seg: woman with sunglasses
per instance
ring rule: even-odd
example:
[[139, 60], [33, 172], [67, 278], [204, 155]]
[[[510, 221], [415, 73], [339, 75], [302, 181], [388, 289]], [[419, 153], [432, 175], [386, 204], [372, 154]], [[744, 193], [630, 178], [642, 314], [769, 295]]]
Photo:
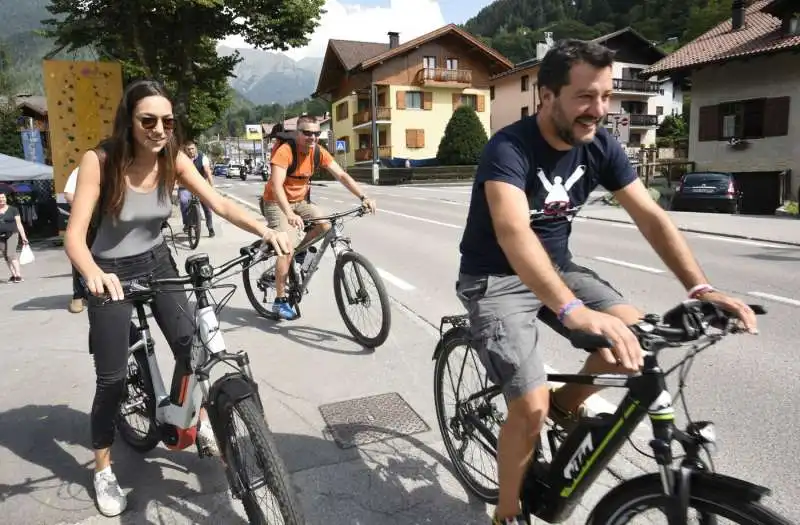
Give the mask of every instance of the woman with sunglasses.
[[[80, 273], [93, 297], [88, 301], [89, 331], [89, 351], [93, 354], [96, 374], [96, 389], [91, 412], [91, 434], [96, 463], [94, 481], [98, 508], [105, 516], [116, 516], [124, 511], [128, 502], [111, 470], [110, 449], [115, 435], [115, 418], [125, 391], [132, 305], [124, 300], [120, 282], [148, 275], [158, 278], [177, 276], [177, 267], [161, 233], [161, 225], [172, 213], [171, 195], [176, 182], [187, 188], [215, 212], [240, 228], [259, 236], [279, 253], [288, 253], [287, 235], [268, 228], [243, 209], [218, 194], [200, 175], [192, 162], [180, 149], [174, 133], [176, 123], [171, 102], [163, 87], [154, 81], [138, 81], [127, 86], [117, 110], [112, 136], [84, 155], [79, 166], [80, 173], [65, 238], [66, 253]], [[179, 400], [183, 375], [190, 373], [189, 363], [193, 329], [187, 296], [183, 293], [165, 293], [157, 296], [153, 304], [153, 315], [169, 343], [178, 364], [171, 391], [173, 401]], [[203, 409], [196, 445], [213, 454], [219, 454], [207, 417]], [[94, 216], [99, 218], [91, 244], [87, 240], [87, 233]], [[105, 304], [101, 297], [106, 294], [113, 300]]]

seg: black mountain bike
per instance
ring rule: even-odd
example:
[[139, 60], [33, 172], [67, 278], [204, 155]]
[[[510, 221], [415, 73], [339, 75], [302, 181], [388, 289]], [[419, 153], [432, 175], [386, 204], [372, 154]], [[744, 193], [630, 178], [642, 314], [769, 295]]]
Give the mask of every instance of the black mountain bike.
[[[693, 421], [683, 430], [676, 427], [672, 396], [667, 389], [665, 378], [676, 369], [680, 370], [678, 395], [687, 409], [682, 395], [689, 369], [697, 354], [718, 342], [727, 335], [739, 331], [736, 320], [709, 303], [691, 300], [674, 307], [661, 318], [651, 313], [632, 328], [645, 352], [644, 367], [639, 375], [607, 374], [592, 375], [549, 374], [548, 381], [627, 388], [628, 392], [615, 413], [581, 418], [569, 432], [552, 422], [548, 422], [537, 445], [523, 484], [521, 499], [525, 517], [532, 515], [548, 523], [561, 523], [568, 519], [584, 494], [644, 418], [649, 415], [653, 430], [652, 451], [659, 471], [625, 481], [607, 493], [592, 511], [587, 523], [591, 525], [626, 525], [634, 516], [654, 508], [665, 514], [669, 525], [685, 524], [690, 507], [698, 514], [702, 524], [717, 524], [716, 515], [737, 523], [756, 525], [790, 525], [790, 521], [769, 510], [759, 501], [770, 493], [770, 489], [714, 472], [710, 450], [715, 442], [714, 425], [709, 421]], [[440, 340], [434, 352], [435, 367], [434, 390], [438, 423], [449, 455], [459, 479], [468, 490], [487, 503], [497, 503], [496, 478], [481, 474], [493, 487], [486, 486], [463, 460], [471, 442], [496, 461], [497, 431], [504, 420], [494, 400], [502, 391], [479, 372], [481, 384], [476, 392], [459, 397], [459, 387], [468, 366], [480, 366], [477, 355], [471, 347], [468, 322], [466, 315], [443, 317], [440, 329]], [[690, 346], [686, 358], [665, 373], [659, 365], [658, 356], [664, 349]], [[570, 339], [573, 346], [580, 348], [612, 347], [604, 337], [574, 331]], [[456, 387], [455, 412], [451, 415], [445, 415], [443, 385], [446, 374]], [[454, 367], [448, 361], [458, 347], [466, 347], [466, 358]], [[676, 440], [686, 453], [676, 465], [671, 446]], [[751, 306], [757, 314], [767, 313], [762, 306]]]
[[[305, 221], [305, 232], [311, 231], [319, 222], [331, 222], [329, 231], [298, 246], [295, 251], [295, 259], [290, 266], [287, 296], [289, 303], [300, 317], [299, 305], [322, 258], [328, 247], [332, 247], [336, 259], [333, 278], [335, 301], [346, 327], [358, 342], [368, 348], [375, 348], [383, 344], [388, 337], [391, 323], [391, 311], [387, 290], [375, 267], [361, 254], [351, 249], [351, 240], [343, 235], [343, 218], [350, 216], [362, 217], [367, 212], [363, 205], [350, 210]], [[259, 258], [268, 264], [265, 270], [251, 272], [249, 265], [243, 272], [244, 287], [250, 303], [259, 314], [270, 319], [277, 320], [279, 316], [270, 309], [276, 296], [275, 258], [273, 254]], [[360, 328], [356, 326], [357, 312], [376, 304], [380, 310], [380, 319], [370, 327]], [[319, 250], [313, 245], [322, 240]], [[298, 256], [302, 257], [303, 263], [298, 262]]]
[[[280, 516], [279, 524], [298, 525], [305, 523], [300, 504], [266, 421], [257, 383], [251, 372], [248, 354], [244, 351], [230, 352], [225, 345], [217, 314], [236, 290], [235, 284], [214, 284], [212, 280], [236, 266], [248, 264], [261, 249], [261, 241], [242, 249], [242, 255], [215, 268], [204, 253], [190, 255], [185, 262], [187, 276], [161, 279], [148, 278], [122, 284], [126, 300], [134, 304], [138, 324], [132, 322], [125, 396], [117, 417], [117, 426], [124, 441], [139, 452], [147, 452], [162, 442], [171, 450], [183, 450], [196, 443], [200, 407], [205, 406], [218, 444], [233, 497], [241, 500], [250, 523], [262, 525], [272, 523]], [[198, 307], [193, 319], [195, 328], [190, 366], [191, 374], [184, 378], [179, 392], [169, 392], [158, 366], [145, 308], [157, 294], [193, 292]], [[232, 288], [219, 304], [214, 304], [210, 289]], [[212, 371], [222, 364], [233, 370], [212, 380]], [[200, 457], [210, 454], [204, 447], [197, 447]]]
[[188, 204], [186, 229], [187, 228], [188, 243], [191, 250], [193, 250], [198, 246], [200, 238], [202, 226], [202, 210], [199, 198], [195, 195], [192, 195]]

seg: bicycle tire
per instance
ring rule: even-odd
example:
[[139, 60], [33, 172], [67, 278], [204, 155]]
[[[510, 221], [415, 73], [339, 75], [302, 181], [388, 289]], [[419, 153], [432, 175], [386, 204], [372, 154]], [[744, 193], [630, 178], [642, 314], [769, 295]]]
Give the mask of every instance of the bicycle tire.
[[187, 233], [188, 237], [188, 243], [191, 250], [196, 249], [199, 244], [202, 220], [201, 215], [201, 208], [199, 204], [194, 204], [190, 206], [189, 215], [189, 221]]
[[[751, 501], [730, 490], [726, 484], [716, 481], [720, 476], [713, 474], [706, 474], [702, 477], [693, 477], [691, 483], [689, 507], [708, 514], [720, 516], [739, 524], [756, 525], [792, 525], [791, 521], [777, 514], [757, 501]], [[666, 499], [660, 475], [655, 472], [625, 481], [607, 493], [598, 503], [587, 520], [586, 525], [622, 525], [626, 523], [639, 512], [656, 508]]]
[[[252, 265], [246, 265], [243, 270], [242, 273], [243, 284], [247, 298], [257, 313], [263, 317], [272, 320], [278, 320], [279, 318], [277, 313], [275, 313], [270, 309], [265, 308], [263, 304], [258, 298], [252, 286], [251, 273]], [[263, 259], [263, 261], [267, 261], [275, 255], [271, 255]]]
[[[236, 465], [238, 458], [234, 452], [235, 449], [227, 431], [230, 426], [231, 412], [236, 411], [250, 435], [253, 450], [259, 462], [268, 488], [277, 501], [283, 521], [287, 525], [305, 525], [302, 509], [291, 483], [290, 477], [276, 446], [274, 439], [254, 398], [250, 397], [229, 404], [221, 403], [217, 406], [227, 406], [229, 410], [223, 415], [226, 433], [220, 443], [225, 452], [226, 466], [241, 484], [243, 477], [240, 470], [245, 470], [242, 465]], [[269, 524], [255, 502], [251, 492], [244, 488], [241, 499], [250, 524]]]
[[[353, 251], [347, 251], [338, 256], [334, 268], [334, 294], [338, 309], [347, 329], [359, 343], [368, 348], [375, 348], [382, 345], [388, 337], [391, 324], [391, 307], [385, 286], [376, 269], [363, 255]], [[381, 328], [374, 337], [369, 337], [358, 330], [347, 314], [345, 300], [342, 289], [344, 274], [344, 266], [349, 262], [360, 265], [375, 283], [382, 312]]]
[[462, 462], [458, 457], [456, 447], [452, 440], [452, 437], [448, 429], [450, 421], [445, 421], [443, 384], [443, 380], [449, 355], [456, 348], [460, 346], [467, 346], [471, 348], [468, 334], [465, 329], [454, 328], [445, 333], [442, 340], [438, 357], [435, 363], [434, 374], [434, 395], [437, 421], [442, 438], [450, 460], [454, 467], [456, 476], [465, 488], [483, 502], [494, 505], [498, 503], [499, 489], [491, 489], [481, 486], [478, 481], [471, 476]]
[[132, 378], [130, 365], [126, 377], [126, 394], [117, 413], [116, 426], [123, 441], [136, 451], [144, 453], [154, 449], [162, 439], [156, 421], [156, 408], [155, 395], [150, 370], [147, 365], [147, 359], [143, 350], [138, 350], [132, 354], [139, 372], [140, 378], [133, 377], [133, 379], [141, 379], [141, 387], [145, 396], [145, 409], [150, 426], [148, 432], [142, 437], [137, 437], [138, 431], [133, 428], [125, 419], [122, 412], [129, 397], [127, 387]]

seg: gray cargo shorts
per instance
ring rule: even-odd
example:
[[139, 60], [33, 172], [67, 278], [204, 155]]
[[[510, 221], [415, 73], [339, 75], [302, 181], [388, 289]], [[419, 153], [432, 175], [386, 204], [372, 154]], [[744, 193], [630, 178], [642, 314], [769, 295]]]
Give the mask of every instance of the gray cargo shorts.
[[[490, 380], [500, 386], [507, 400], [514, 399], [546, 383], [546, 374], [543, 358], [537, 346], [538, 334], [537, 318], [563, 336], [568, 336], [568, 331], [558, 319], [556, 314], [546, 307], [516, 275], [499, 275], [477, 276], [460, 274], [456, 287], [457, 294], [467, 310], [471, 326], [471, 339]], [[569, 262], [559, 273], [566, 284], [587, 307], [596, 310], [604, 310], [618, 304], [627, 304], [620, 292], [590, 269]]]

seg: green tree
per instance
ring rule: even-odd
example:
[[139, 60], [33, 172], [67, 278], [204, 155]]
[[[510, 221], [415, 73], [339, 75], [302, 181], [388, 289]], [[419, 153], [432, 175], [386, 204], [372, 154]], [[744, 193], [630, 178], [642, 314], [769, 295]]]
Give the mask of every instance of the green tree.
[[437, 158], [441, 165], [473, 165], [478, 163], [482, 151], [488, 139], [485, 129], [475, 111], [471, 106], [463, 105], [456, 109], [447, 125], [438, 149]]
[[79, 2], [72, 0], [53, 0], [47, 11], [59, 18], [44, 20], [47, 36], [55, 38], [55, 52], [94, 48], [102, 59], [121, 61], [126, 82], [138, 78], [148, 78], [162, 81], [173, 94], [184, 134], [188, 138], [193, 138], [219, 120], [231, 102], [228, 80], [241, 57], [238, 53], [222, 58], [216, 53], [216, 42], [230, 35], [240, 35], [250, 44], [259, 49], [285, 50], [307, 44], [309, 34], [318, 26], [324, 0], [86, 0]]

